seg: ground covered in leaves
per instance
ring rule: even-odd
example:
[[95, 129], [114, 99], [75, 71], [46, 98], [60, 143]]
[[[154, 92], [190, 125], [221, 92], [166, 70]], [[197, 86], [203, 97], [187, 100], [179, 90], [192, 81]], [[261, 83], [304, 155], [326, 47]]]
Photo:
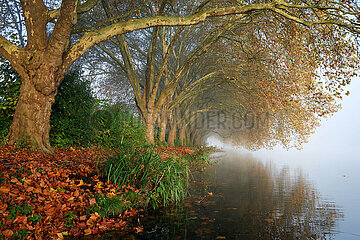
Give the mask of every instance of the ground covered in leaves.
[[[56, 149], [55, 154], [45, 155], [27, 148], [18, 148], [14, 146], [0, 145], [0, 239], [63, 239], [66, 235], [73, 236], [99, 234], [105, 231], [113, 229], [127, 231], [140, 232], [142, 227], [127, 223], [138, 214], [138, 210], [131, 207], [119, 214], [110, 218], [102, 217], [94, 210], [98, 205], [96, 195], [102, 195], [110, 197], [132, 191], [137, 192], [138, 190], [131, 186], [123, 186], [117, 189], [113, 184], [107, 183], [99, 178], [99, 168], [106, 157], [102, 151], [86, 149]], [[191, 155], [195, 152], [189, 148], [158, 149], [166, 157], [172, 154], [179, 155]], [[129, 204], [124, 199], [124, 205]]]

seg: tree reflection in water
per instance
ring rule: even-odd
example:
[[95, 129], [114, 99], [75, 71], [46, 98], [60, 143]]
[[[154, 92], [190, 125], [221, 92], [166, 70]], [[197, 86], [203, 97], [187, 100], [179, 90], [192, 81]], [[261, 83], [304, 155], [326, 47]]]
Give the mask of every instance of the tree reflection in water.
[[274, 164], [265, 164], [249, 155], [243, 156], [229, 154], [221, 158], [218, 163], [204, 174], [199, 174], [198, 179], [192, 186], [191, 197], [182, 205], [168, 210], [162, 215], [153, 215], [141, 220], [148, 230], [156, 227], [169, 229], [169, 234], [161, 239], [277, 239], [331, 239], [335, 236], [336, 222], [344, 217], [341, 211], [333, 202], [323, 200], [317, 191], [300, 169], [292, 170], [287, 167], [278, 170]]

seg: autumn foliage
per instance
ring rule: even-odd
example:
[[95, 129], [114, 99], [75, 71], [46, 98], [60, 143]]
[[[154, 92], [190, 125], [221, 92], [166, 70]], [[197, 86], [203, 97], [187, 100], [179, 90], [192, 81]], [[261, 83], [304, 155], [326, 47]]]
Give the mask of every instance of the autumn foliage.
[[[120, 186], [116, 186], [101, 178], [100, 169], [109, 156], [109, 151], [84, 149], [75, 149], [71, 147], [66, 149], [57, 148], [53, 155], [44, 155], [37, 151], [33, 151], [26, 147], [18, 147], [11, 145], [1, 145], [0, 150], [0, 239], [8, 239], [12, 238], [19, 239], [60, 239], [68, 235], [72, 236], [98, 234], [114, 229], [126, 232], [140, 232], [143, 228], [131, 222], [132, 218], [138, 214], [138, 210], [143, 206], [136, 202], [132, 202], [126, 197], [131, 193], [139, 195], [143, 194], [142, 190], [136, 188], [136, 183]], [[160, 148], [155, 151], [160, 154], [163, 160], [177, 156], [184, 158], [199, 155], [202, 151], [189, 148]], [[104, 202], [115, 202], [117, 211], [106, 212]]]
[[97, 234], [112, 229], [125, 229], [127, 220], [136, 214], [136, 210], [131, 208], [120, 215], [109, 218], [102, 217], [96, 212], [89, 212], [89, 208], [97, 203], [94, 194], [100, 194], [111, 197], [126, 191], [135, 190], [131, 187], [127, 187], [117, 190], [114, 185], [100, 181], [96, 173], [97, 160], [101, 154], [97, 151], [73, 149], [56, 149], [54, 155], [44, 155], [36, 151], [5, 145], [0, 148], [0, 166], [1, 170], [0, 179], [0, 237], [8, 238], [22, 234], [32, 239], [38, 239], [61, 238], [65, 235], [82, 235]]

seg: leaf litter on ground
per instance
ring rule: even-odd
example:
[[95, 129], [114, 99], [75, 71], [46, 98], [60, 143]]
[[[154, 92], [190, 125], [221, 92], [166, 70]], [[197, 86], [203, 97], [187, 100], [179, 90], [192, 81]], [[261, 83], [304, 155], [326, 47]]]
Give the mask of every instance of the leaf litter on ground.
[[100, 181], [98, 175], [99, 159], [106, 158], [100, 150], [66, 149], [57, 148], [53, 154], [47, 155], [25, 148], [17, 148], [13, 145], [0, 145], [0, 239], [19, 238], [19, 233], [23, 234], [28, 239], [60, 239], [68, 235], [74, 236], [96, 234], [112, 229], [127, 230], [127, 221], [136, 215], [136, 209], [132, 208], [116, 216], [109, 218], [102, 217], [96, 212], [89, 212], [89, 207], [93, 206], [96, 202], [95, 194], [112, 195], [120, 195], [129, 188], [134, 189], [130, 185], [118, 189], [113, 184]]
[[[101, 165], [113, 151], [94, 149], [57, 148], [53, 154], [45, 155], [37, 151], [25, 147], [19, 148], [13, 145], [1, 144], [0, 149], [0, 239], [62, 239], [67, 236], [92, 235], [98, 235], [109, 230], [114, 230], [137, 233], [142, 231], [142, 226], [128, 224], [137, 214], [140, 209], [131, 208], [116, 216], [106, 217], [101, 217], [98, 212], [92, 212], [88, 210], [97, 203], [96, 194], [107, 196], [119, 196], [129, 191], [140, 191], [132, 186], [122, 186], [118, 188], [113, 184], [101, 180], [99, 172]], [[155, 151], [161, 152], [162, 158], [173, 157], [193, 156], [198, 153], [191, 147], [174, 147], [172, 148], [159, 148]]]

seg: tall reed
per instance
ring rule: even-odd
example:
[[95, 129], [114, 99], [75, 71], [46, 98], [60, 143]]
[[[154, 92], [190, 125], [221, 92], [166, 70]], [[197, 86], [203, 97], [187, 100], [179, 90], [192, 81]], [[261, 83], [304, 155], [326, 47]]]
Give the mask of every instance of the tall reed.
[[102, 173], [105, 178], [115, 184], [119, 187], [124, 186], [136, 186], [142, 194], [144, 204], [149, 205], [155, 208], [161, 205], [166, 206], [171, 203], [176, 203], [181, 201], [186, 196], [189, 179], [189, 167], [187, 161], [174, 157], [162, 158], [159, 153], [155, 153], [154, 148], [142, 148], [140, 149], [124, 150], [116, 152], [115, 154], [109, 157], [102, 170]]

